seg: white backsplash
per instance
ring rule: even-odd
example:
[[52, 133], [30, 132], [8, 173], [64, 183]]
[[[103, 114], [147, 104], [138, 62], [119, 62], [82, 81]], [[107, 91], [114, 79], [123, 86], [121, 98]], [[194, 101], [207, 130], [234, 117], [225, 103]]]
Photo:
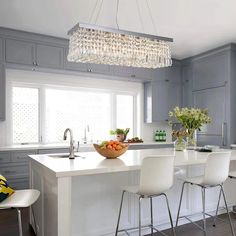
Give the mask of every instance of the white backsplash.
[[166, 137], [167, 141], [166, 139], [167, 142], [172, 141], [171, 134], [171, 127], [167, 124], [169, 123], [163, 122], [156, 122], [154, 123], [148, 124], [144, 123], [143, 125], [142, 132], [142, 136], [143, 140], [147, 142], [152, 141], [154, 141], [154, 135], [157, 129], [158, 130], [165, 130], [167, 135]]

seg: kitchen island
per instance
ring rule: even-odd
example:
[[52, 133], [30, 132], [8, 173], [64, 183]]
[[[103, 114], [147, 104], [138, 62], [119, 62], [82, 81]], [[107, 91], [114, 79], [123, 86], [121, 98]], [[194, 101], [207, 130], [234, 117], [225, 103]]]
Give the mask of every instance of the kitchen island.
[[[53, 155], [30, 155], [30, 183], [32, 188], [38, 189], [41, 193], [39, 201], [35, 204], [34, 208], [37, 224], [37, 231], [39, 236], [87, 236], [114, 235], [115, 227], [117, 219], [121, 193], [121, 186], [128, 185], [138, 184], [141, 163], [144, 157], [151, 155], [175, 155], [175, 164], [176, 170], [182, 169], [181, 174], [189, 176], [198, 176], [203, 174], [208, 153], [203, 153], [192, 150], [181, 152], [176, 152], [171, 148], [163, 148], [161, 149], [133, 150], [129, 150], [119, 158], [114, 160], [107, 160], [95, 152], [91, 152], [77, 153], [82, 157], [77, 157], [73, 160], [61, 157], [57, 154]], [[182, 214], [190, 214], [200, 212], [201, 200], [200, 190], [197, 187], [189, 186], [185, 192], [184, 199], [182, 206]], [[133, 195], [128, 195], [124, 203], [124, 209], [122, 214], [121, 227], [131, 227], [137, 225], [137, 202]], [[163, 199], [156, 198], [154, 202], [154, 224], [160, 229], [164, 229], [169, 227], [168, 216]], [[176, 176], [174, 186], [167, 193], [171, 205], [171, 209], [174, 220], [175, 219], [182, 183]], [[229, 205], [234, 205], [236, 201], [236, 181], [232, 180], [227, 180], [225, 184], [225, 188]], [[215, 210], [219, 190], [216, 188], [208, 191], [206, 197], [207, 201], [206, 208], [209, 212]], [[144, 202], [143, 209], [143, 224], [149, 223], [150, 218], [150, 214], [148, 202]], [[231, 152], [231, 168], [234, 168], [234, 160], [236, 160], [236, 150], [226, 150]], [[199, 215], [196, 215], [194, 220], [199, 219]], [[180, 223], [186, 223], [183, 219]]]

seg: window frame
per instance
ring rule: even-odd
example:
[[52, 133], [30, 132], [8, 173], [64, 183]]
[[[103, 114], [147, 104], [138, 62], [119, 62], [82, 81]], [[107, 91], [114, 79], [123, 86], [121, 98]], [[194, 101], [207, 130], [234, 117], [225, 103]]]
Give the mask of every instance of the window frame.
[[[7, 129], [11, 132], [8, 138], [9, 143], [15, 145], [22, 145], [19, 143], [13, 143], [13, 124], [12, 109], [13, 105], [12, 96], [12, 91], [13, 87], [31, 88], [35, 88], [39, 90], [39, 125], [38, 136], [39, 143], [26, 143], [29, 144], [46, 144], [45, 128], [46, 118], [46, 110], [45, 112], [46, 106], [45, 95], [46, 89], [66, 90], [69, 91], [86, 91], [98, 93], [106, 93], [110, 95], [110, 103], [111, 107], [110, 112], [111, 125], [111, 129], [115, 129], [117, 122], [117, 95], [128, 95], [133, 96], [133, 128], [132, 126], [134, 136], [136, 136], [138, 131], [137, 121], [138, 119], [138, 113], [137, 109], [138, 99], [138, 92], [121, 90], [116, 89], [112, 90], [113, 89], [107, 89], [95, 88], [87, 86], [70, 85], [60, 84], [59, 85], [51, 84], [33, 83], [22, 81], [11, 81], [9, 86], [10, 90], [9, 97], [9, 113], [10, 127]], [[52, 144], [54, 143], [49, 143]]]

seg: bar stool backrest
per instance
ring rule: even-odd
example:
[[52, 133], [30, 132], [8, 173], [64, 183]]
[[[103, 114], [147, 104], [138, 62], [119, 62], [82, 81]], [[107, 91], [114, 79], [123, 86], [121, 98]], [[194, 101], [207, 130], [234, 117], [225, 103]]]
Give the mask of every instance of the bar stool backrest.
[[170, 156], [164, 155], [166, 156], [149, 156], [143, 159], [140, 176], [140, 182], [139, 191], [141, 194], [156, 195], [163, 193], [172, 187], [173, 183], [174, 173], [174, 156]]
[[204, 181], [203, 179], [204, 184], [208, 185], [213, 186], [221, 184], [228, 178], [230, 161], [231, 152], [215, 152], [217, 153], [212, 153], [208, 155], [207, 162], [205, 168]]

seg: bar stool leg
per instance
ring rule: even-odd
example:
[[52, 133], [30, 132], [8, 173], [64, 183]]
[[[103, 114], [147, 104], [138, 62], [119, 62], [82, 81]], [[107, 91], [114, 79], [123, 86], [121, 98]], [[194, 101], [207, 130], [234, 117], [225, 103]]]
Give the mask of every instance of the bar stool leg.
[[31, 210], [33, 218], [35, 230], [35, 235], [37, 236], [38, 234], [37, 225], [35, 216], [33, 206], [31, 206]]
[[216, 227], [216, 219], [218, 215], [219, 207], [221, 198], [221, 194], [222, 194], [221, 188], [220, 187], [219, 197], [217, 205], [216, 212], [215, 214], [213, 227]]
[[231, 218], [228, 208], [226, 200], [225, 191], [224, 193], [223, 185], [221, 185], [221, 190], [223, 197], [225, 205], [225, 207], [227, 211], [228, 216], [231, 229], [232, 235], [235, 236], [234, 228], [233, 227]]
[[151, 236], [153, 236], [153, 204], [152, 197], [150, 197], [150, 204], [151, 218]]
[[142, 214], [141, 213], [141, 204], [143, 197], [144, 196], [140, 196], [139, 199], [139, 236], [141, 236], [141, 227], [142, 229], [141, 218]]
[[175, 227], [179, 226], [178, 225], [178, 223], [181, 207], [182, 201], [184, 189], [186, 182], [184, 182], [182, 186], [181, 194], [180, 199], [178, 210], [176, 221], [176, 223]]
[[172, 231], [173, 236], [175, 236], [176, 235], [174, 227], [172, 218], [170, 208], [168, 199], [166, 195], [167, 194], [163, 194], [165, 197], [168, 210], [169, 217], [171, 225]]
[[120, 206], [118, 219], [117, 224], [115, 236], [119, 235], [118, 234], [118, 232], [120, 220], [122, 208], [124, 196], [125, 191], [123, 191], [122, 194]]
[[22, 227], [21, 211], [21, 210], [17, 208], [16, 211], [17, 209], [18, 221], [19, 235], [19, 236], [23, 236]]
[[206, 236], [207, 235], [206, 222], [206, 216], [205, 212], [206, 214], [205, 203], [205, 189], [206, 188], [202, 187], [202, 199], [203, 213], [203, 223], [204, 235]]

